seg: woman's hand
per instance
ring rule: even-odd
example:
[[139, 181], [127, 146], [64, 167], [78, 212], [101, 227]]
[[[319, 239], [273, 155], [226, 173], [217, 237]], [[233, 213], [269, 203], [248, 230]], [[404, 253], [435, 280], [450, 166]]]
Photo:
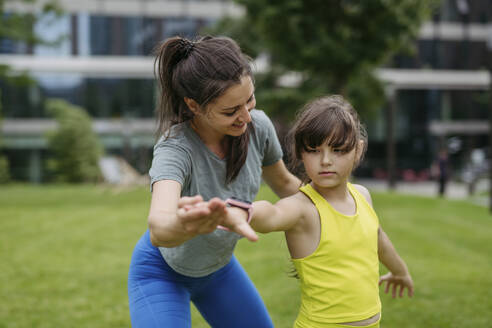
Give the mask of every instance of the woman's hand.
[[251, 241], [257, 241], [258, 237], [247, 221], [248, 213], [242, 209], [234, 207], [226, 207], [226, 203], [218, 198], [214, 198], [207, 202], [203, 201], [202, 196], [196, 196], [192, 197], [182, 197], [178, 203], [178, 218], [182, 223], [183, 227], [187, 233], [204, 234], [212, 232], [220, 226], [224, 227], [245, 237]]
[[390, 272], [380, 277], [379, 281], [379, 285], [385, 284], [383, 283], [386, 282], [385, 293], [389, 292], [390, 286], [392, 289], [392, 297], [394, 298], [398, 295], [400, 298], [403, 297], [404, 291], [407, 287], [409, 297], [412, 297], [414, 292], [414, 286], [412, 278], [409, 274], [403, 275], [394, 275]]
[[218, 198], [214, 198], [207, 202], [204, 202], [201, 196], [196, 196], [192, 197], [181, 197], [178, 203], [178, 209], [177, 213], [178, 221], [186, 233], [191, 235], [206, 234], [213, 232], [224, 218], [226, 206], [224, 202]]

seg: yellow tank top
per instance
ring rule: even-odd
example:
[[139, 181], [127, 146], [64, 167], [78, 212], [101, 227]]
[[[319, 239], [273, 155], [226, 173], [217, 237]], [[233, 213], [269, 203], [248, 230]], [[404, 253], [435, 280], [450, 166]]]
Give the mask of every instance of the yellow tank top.
[[378, 218], [372, 207], [354, 186], [348, 183], [348, 189], [355, 201], [357, 210], [355, 215], [349, 216], [339, 213], [309, 184], [299, 189], [311, 199], [320, 214], [321, 231], [319, 245], [313, 253], [306, 257], [298, 259], [292, 259], [300, 279], [301, 287], [301, 306], [294, 327], [323, 328], [324, 324], [357, 321], [366, 319], [380, 312], [381, 308], [378, 285], [379, 275], [378, 242]]

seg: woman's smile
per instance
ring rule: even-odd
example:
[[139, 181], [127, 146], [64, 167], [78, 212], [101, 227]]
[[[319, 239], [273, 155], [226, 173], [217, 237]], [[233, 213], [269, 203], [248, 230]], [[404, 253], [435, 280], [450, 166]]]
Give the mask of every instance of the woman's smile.
[[237, 129], [241, 129], [245, 127], [246, 123], [242, 122], [243, 123], [236, 123], [232, 125], [233, 127]]

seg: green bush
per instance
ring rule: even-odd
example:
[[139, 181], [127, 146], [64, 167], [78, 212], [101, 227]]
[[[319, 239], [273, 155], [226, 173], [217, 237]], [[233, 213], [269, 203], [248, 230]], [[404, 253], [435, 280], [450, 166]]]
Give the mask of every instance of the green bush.
[[48, 168], [54, 172], [57, 181], [74, 183], [89, 182], [96, 182], [101, 179], [101, 173], [98, 164], [99, 160], [103, 153], [103, 148], [96, 134], [92, 129], [92, 125], [91, 118], [84, 109], [70, 104], [62, 100], [55, 99], [51, 99], [46, 102], [46, 109], [56, 120], [58, 124], [58, 129], [47, 134], [48, 140], [49, 148], [53, 156], [48, 162]]
[[8, 182], [10, 180], [9, 167], [9, 163], [6, 157], [4, 156], [0, 156], [0, 184]]

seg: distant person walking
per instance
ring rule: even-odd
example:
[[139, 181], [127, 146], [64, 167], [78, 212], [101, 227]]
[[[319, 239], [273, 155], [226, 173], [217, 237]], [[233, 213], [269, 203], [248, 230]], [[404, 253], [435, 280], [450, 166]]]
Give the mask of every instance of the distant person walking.
[[449, 161], [448, 154], [447, 150], [444, 148], [439, 151], [437, 159], [433, 166], [432, 172], [433, 171], [438, 183], [438, 193], [440, 197], [444, 197], [446, 190], [446, 186], [448, 181], [449, 175]]
[[[255, 287], [233, 254], [236, 243], [242, 235], [253, 241], [258, 237], [242, 216], [224, 218], [225, 204], [216, 197], [225, 199], [235, 197], [250, 202], [254, 201], [263, 178], [278, 196], [285, 197], [295, 193], [301, 182], [287, 170], [282, 159], [282, 152], [273, 124], [263, 111], [256, 110], [255, 89], [249, 60], [233, 40], [223, 37], [204, 37], [195, 42], [178, 36], [167, 40], [159, 46], [156, 62], [161, 91], [160, 105], [157, 111], [161, 137], [154, 148], [154, 156], [150, 171], [152, 196], [148, 220], [149, 227], [134, 249], [128, 276], [128, 292], [132, 328], [170, 327], [175, 328], [191, 328], [190, 300], [213, 328], [271, 328], [273, 324]], [[239, 206], [240, 210], [248, 214], [248, 202], [231, 201], [232, 206]], [[209, 206], [189, 209], [190, 205], [202, 200], [207, 201]]]

